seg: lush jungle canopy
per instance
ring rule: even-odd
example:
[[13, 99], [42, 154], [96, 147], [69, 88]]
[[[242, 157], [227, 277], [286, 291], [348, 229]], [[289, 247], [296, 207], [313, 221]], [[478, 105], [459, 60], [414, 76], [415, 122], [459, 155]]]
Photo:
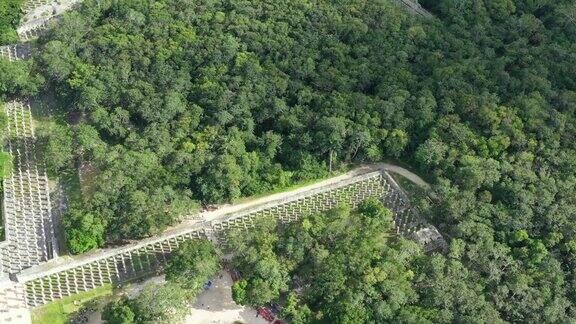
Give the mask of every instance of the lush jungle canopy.
[[321, 177], [344, 164], [396, 159], [429, 176], [440, 200], [420, 206], [423, 212], [450, 239], [450, 252], [445, 256], [437, 255], [418, 265], [418, 276], [411, 280], [419, 289], [411, 304], [440, 311], [444, 320], [460, 322], [561, 322], [576, 318], [576, 46], [576, 2], [568, 0], [528, 0], [422, 1], [437, 18], [426, 20], [408, 15], [389, 0], [314, 1], [238, 0], [86, 0], [79, 11], [67, 14], [56, 29], [40, 40], [33, 69], [45, 78], [47, 92], [54, 93], [72, 123], [54, 125], [43, 137], [53, 173], [74, 168], [78, 160], [90, 163], [92, 177], [83, 199], [77, 199], [64, 222], [77, 253], [122, 238], [141, 238], [165, 228], [200, 202], [220, 202], [284, 187], [297, 181]]
[[229, 237], [230, 248], [234, 251], [233, 265], [243, 276], [241, 280], [236, 281], [232, 289], [235, 301], [242, 304], [260, 305], [279, 300], [283, 300], [282, 317], [293, 323], [375, 323], [398, 322], [408, 323], [443, 322], [453, 319], [450, 313], [430, 305], [418, 305], [418, 293], [417, 264], [422, 254], [418, 245], [394, 234], [392, 212], [375, 200], [366, 200], [354, 212], [343, 206], [322, 214], [305, 216], [297, 222], [279, 228], [273, 223], [262, 223], [248, 233], [242, 230], [233, 231]]

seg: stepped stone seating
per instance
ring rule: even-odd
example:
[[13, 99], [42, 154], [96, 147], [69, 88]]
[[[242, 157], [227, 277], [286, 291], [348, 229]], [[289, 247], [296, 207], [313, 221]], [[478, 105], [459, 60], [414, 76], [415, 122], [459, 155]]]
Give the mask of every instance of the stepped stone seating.
[[[56, 254], [54, 235], [50, 211], [51, 207], [49, 193], [48, 180], [41, 164], [36, 157], [35, 145], [36, 141], [29, 103], [9, 102], [3, 106], [9, 120], [7, 132], [8, 136], [8, 145], [4, 149], [12, 155], [14, 167], [12, 175], [4, 180], [3, 203], [3, 216], [5, 231], [5, 240], [0, 243], [0, 323], [31, 323], [30, 313], [27, 305], [24, 285], [10, 280], [10, 275], [29, 267], [35, 266], [48, 260]], [[30, 59], [31, 53], [31, 42], [0, 46], [0, 56], [11, 61]], [[37, 30], [34, 28], [19, 36], [25, 41], [37, 36]]]
[[34, 307], [76, 293], [96, 288], [108, 283], [116, 284], [162, 270], [172, 251], [185, 241], [192, 238], [208, 238], [220, 243], [225, 243], [227, 230], [234, 227], [248, 229], [265, 217], [272, 217], [282, 222], [291, 222], [307, 214], [326, 211], [344, 202], [353, 207], [368, 198], [381, 198], [394, 213], [396, 230], [398, 234], [413, 238], [425, 245], [442, 247], [443, 238], [429, 233], [429, 227], [410, 206], [406, 196], [386, 171], [379, 170], [367, 173], [324, 187], [312, 189], [278, 201], [273, 201], [235, 212], [221, 215], [208, 222], [197, 221], [193, 225], [183, 227], [125, 247], [101, 251], [59, 264], [45, 265], [45, 269], [34, 268], [23, 271], [16, 275], [18, 281], [25, 284], [26, 300], [29, 306]]
[[40, 25], [30, 29], [20, 31], [18, 34], [21, 40], [21, 41], [26, 42], [33, 40], [39, 37], [46, 28], [48, 26], [44, 25]]
[[60, 18], [62, 14], [76, 6], [82, 0], [27, 0], [22, 7], [25, 14], [21, 20], [19, 28], [17, 30], [19, 36], [22, 41], [28, 41], [36, 38], [45, 30], [46, 30], [51, 22], [56, 21]]
[[29, 307], [26, 302], [24, 285], [19, 283], [15, 283], [0, 280], [0, 323], [7, 323], [22, 324], [31, 323], [31, 319], [29, 309]]
[[10, 102], [4, 105], [9, 120], [8, 127], [8, 144], [7, 151], [12, 155], [14, 167], [11, 176], [4, 180], [4, 202], [5, 242], [0, 247], [0, 272], [7, 273], [14, 273], [48, 260], [54, 256], [54, 228], [52, 222], [48, 180], [42, 164], [36, 157], [35, 138], [30, 107], [29, 103]]
[[0, 46], [0, 56], [5, 58], [11, 61], [28, 59], [31, 54], [31, 43], [20, 43], [18, 44], [14, 44], [10, 45]]
[[41, 6], [50, 4], [54, 2], [54, 0], [27, 0], [22, 7], [22, 10], [25, 12], [29, 12]]
[[447, 243], [437, 229], [437, 228], [432, 225], [428, 225], [420, 229], [411, 234], [411, 238], [421, 243], [423, 246], [425, 252], [440, 251], [446, 252], [448, 248]]
[[[25, 285], [10, 280], [8, 274], [13, 274], [30, 267], [38, 265], [50, 259], [56, 255], [56, 245], [51, 213], [51, 207], [48, 180], [42, 164], [36, 157], [36, 143], [30, 105], [22, 102], [9, 102], [3, 107], [9, 120], [7, 132], [8, 136], [8, 143], [5, 150], [11, 154], [13, 159], [14, 169], [10, 177], [4, 180], [3, 203], [3, 216], [5, 231], [5, 240], [0, 243], [0, 273], [2, 277], [0, 281], [0, 323], [29, 323], [31, 320], [25, 296]], [[0, 56], [12, 61], [27, 59], [31, 56], [31, 43], [20, 43], [0, 47]], [[29, 31], [24, 39], [30, 37], [36, 31]]]
[[[53, 16], [58, 15], [66, 11], [71, 9], [76, 4], [81, 2], [83, 0], [26, 0], [23, 5], [22, 9], [27, 15], [34, 14], [37, 16], [49, 16], [49, 18], [53, 18]], [[30, 16], [25, 18], [31, 18]]]

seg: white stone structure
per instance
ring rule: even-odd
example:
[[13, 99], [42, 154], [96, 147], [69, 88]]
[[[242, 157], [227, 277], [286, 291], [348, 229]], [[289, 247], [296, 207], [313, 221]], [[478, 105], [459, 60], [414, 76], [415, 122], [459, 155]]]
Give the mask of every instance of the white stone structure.
[[52, 0], [29, 0], [24, 3], [23, 7], [24, 15], [21, 20], [20, 26], [17, 30], [18, 35], [22, 41], [28, 41], [37, 37], [44, 30], [48, 27], [48, 23], [56, 20], [65, 12], [73, 8], [77, 4], [81, 2], [81, 0], [60, 0], [56, 1]]
[[56, 255], [56, 243], [52, 218], [48, 182], [46, 173], [37, 158], [35, 150], [36, 139], [34, 133], [30, 105], [26, 103], [16, 102], [5, 103], [5, 112], [9, 119], [8, 128], [8, 152], [12, 155], [14, 167], [11, 176], [4, 180], [3, 210], [5, 233], [5, 241], [0, 243], [0, 273], [14, 273], [29, 267], [37, 265], [50, 259]]
[[331, 179], [319, 184], [283, 194], [277, 199], [272, 196], [255, 203], [243, 204], [227, 208], [230, 212], [217, 211], [201, 215], [201, 220], [183, 224], [158, 236], [119, 248], [98, 251], [74, 258], [64, 258], [22, 271], [15, 276], [18, 281], [26, 286], [27, 305], [34, 307], [76, 293], [96, 288], [108, 283], [117, 284], [162, 270], [171, 253], [181, 242], [193, 238], [213, 238], [218, 242], [225, 242], [227, 229], [238, 227], [249, 229], [265, 217], [272, 217], [282, 222], [293, 221], [304, 215], [328, 210], [340, 204], [347, 204], [353, 207], [368, 198], [379, 198], [394, 211], [398, 234], [409, 235], [428, 226], [412, 212], [405, 197], [385, 170], [365, 168], [351, 172], [339, 180]]
[[[8, 118], [8, 128], [5, 130], [8, 136], [8, 144], [5, 149], [11, 154], [14, 166], [13, 173], [3, 181], [2, 213], [5, 235], [5, 240], [0, 243], [0, 323], [30, 323], [29, 309], [25, 308], [26, 304], [24, 285], [12, 282], [9, 276], [26, 268], [36, 266], [58, 255], [52, 217], [48, 181], [47, 176], [42, 164], [37, 157], [35, 148], [36, 140], [30, 104], [26, 102], [13, 101], [5, 104], [3, 108]], [[12, 61], [20, 59], [27, 59], [30, 55], [30, 43], [19, 44], [0, 47], [0, 55]]]
[[0, 46], [0, 57], [3, 57], [11, 61], [26, 59], [30, 58], [31, 52], [31, 43], [20, 43], [18, 44]]

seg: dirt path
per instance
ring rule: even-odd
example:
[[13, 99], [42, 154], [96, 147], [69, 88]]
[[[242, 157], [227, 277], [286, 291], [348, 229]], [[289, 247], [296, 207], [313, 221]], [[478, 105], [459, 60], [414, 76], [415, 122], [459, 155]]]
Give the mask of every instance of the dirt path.
[[418, 175], [402, 167], [395, 165], [387, 163], [379, 163], [381, 167], [390, 172], [398, 174], [404, 177], [423, 189], [428, 190], [432, 187]]
[[[255, 309], [238, 305], [233, 301], [232, 297], [231, 288], [233, 281], [229, 273], [225, 271], [220, 271], [212, 281], [213, 283], [210, 289], [205, 291], [199, 295], [196, 301], [190, 308], [190, 313], [185, 320], [185, 324], [231, 324], [237, 321], [248, 324], [268, 324], [269, 322], [262, 318], [256, 316], [257, 313]], [[131, 284], [120, 290], [130, 298], [136, 298], [147, 284], [161, 284], [165, 282], [164, 276], [157, 276], [148, 279], [142, 282]], [[96, 311], [89, 315], [88, 324], [100, 324], [104, 322], [101, 319], [102, 311]]]
[[208, 290], [202, 293], [197, 299], [192, 308], [191, 314], [185, 320], [185, 324], [202, 324], [206, 323], [223, 324], [231, 324], [237, 321], [249, 324], [266, 324], [269, 322], [264, 319], [256, 316], [257, 312], [253, 309], [238, 305], [232, 300], [231, 287], [233, 282], [231, 276], [225, 271], [221, 271], [213, 281], [212, 287]]
[[[246, 201], [236, 204], [229, 204], [220, 206], [217, 210], [203, 212], [199, 215], [201, 220], [206, 222], [215, 221], [227, 216], [232, 213], [254, 207], [263, 205], [267, 203], [281, 201], [298, 195], [307, 192], [326, 187], [348, 180], [352, 179], [360, 175], [381, 170], [382, 166], [377, 164], [362, 166], [344, 174], [324, 180], [292, 190], [282, 192]], [[195, 220], [192, 222], [196, 222], [199, 220]]]

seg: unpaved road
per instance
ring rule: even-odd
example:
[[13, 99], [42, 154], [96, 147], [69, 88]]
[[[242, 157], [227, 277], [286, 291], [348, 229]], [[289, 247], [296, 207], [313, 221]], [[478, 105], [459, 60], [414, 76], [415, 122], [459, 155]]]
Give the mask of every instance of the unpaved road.
[[377, 165], [380, 165], [385, 169], [390, 172], [398, 174], [406, 178], [415, 184], [423, 189], [428, 190], [431, 188], [429, 184], [416, 174], [402, 167], [395, 165], [387, 163], [380, 163]]
[[190, 314], [185, 321], [186, 324], [231, 324], [237, 321], [249, 324], [266, 324], [269, 322], [260, 317], [256, 317], [257, 312], [254, 309], [238, 305], [232, 300], [231, 287], [233, 283], [232, 279], [229, 273], [225, 271], [221, 271], [213, 281], [212, 287], [200, 295], [193, 306]]
[[[227, 271], [220, 271], [212, 281], [212, 287], [199, 295], [196, 301], [190, 308], [190, 313], [185, 320], [185, 324], [231, 324], [237, 321], [248, 324], [268, 324], [269, 322], [262, 318], [256, 316], [257, 313], [255, 309], [238, 305], [233, 301], [232, 297], [231, 288], [233, 281], [230, 275]], [[142, 282], [131, 284], [120, 290], [130, 298], [136, 298], [147, 284], [161, 284], [165, 282], [164, 276], [156, 276]], [[101, 319], [101, 311], [97, 311], [89, 315], [88, 324], [100, 324], [104, 322]]]

